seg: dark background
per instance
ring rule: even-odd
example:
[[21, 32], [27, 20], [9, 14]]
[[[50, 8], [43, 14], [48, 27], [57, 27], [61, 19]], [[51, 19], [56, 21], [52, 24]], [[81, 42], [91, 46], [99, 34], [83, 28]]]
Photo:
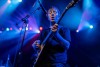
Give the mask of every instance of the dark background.
[[[77, 34], [76, 31], [78, 27], [81, 22], [75, 23], [76, 22], [70, 23], [73, 25], [67, 25], [76, 18], [72, 14], [74, 13], [79, 19], [82, 18], [82, 14], [83, 12], [84, 14], [83, 5], [83, 0], [82, 0], [73, 8], [69, 9], [67, 13], [65, 15], [61, 22], [63, 22], [59, 24], [64, 25], [64, 22], [68, 22], [67, 23], [65, 26], [68, 26], [70, 28], [71, 34], [71, 43], [70, 47], [68, 51], [68, 62], [69, 66], [74, 67], [76, 66], [81, 67], [95, 67], [100, 66], [100, 32], [100, 12], [97, 13], [96, 16], [89, 20], [90, 22], [88, 23], [94, 24], [95, 27], [94, 27], [91, 32], [88, 28], [85, 28], [79, 32]], [[39, 26], [43, 26], [44, 28], [49, 26], [48, 20], [45, 14], [42, 10], [42, 9], [39, 10], [33, 15], [30, 13], [35, 10], [39, 5], [32, 7], [33, 5], [36, 1], [34, 0], [23, 0], [23, 2], [19, 4], [17, 8], [9, 15], [9, 17], [6, 15], [10, 12], [7, 13], [7, 12], [2, 16], [0, 16], [0, 30], [4, 32], [0, 33], [0, 61], [2, 64], [0, 65], [5, 65], [7, 61], [8, 55], [10, 56], [10, 61], [11, 65], [13, 64], [15, 55], [16, 54], [17, 46], [20, 46], [21, 44], [24, 31], [20, 33], [18, 33], [15, 31], [18, 30], [19, 26], [23, 24], [24, 23], [20, 20], [28, 14], [32, 17], [30, 18], [35, 18], [35, 19], [37, 23], [34, 23], [33, 21], [33, 25], [35, 24], [39, 25], [38, 26], [39, 29]], [[33, 33], [32, 31], [27, 31], [23, 47], [23, 57], [21, 61], [24, 65], [24, 67], [30, 65], [31, 61], [31, 57], [33, 52], [31, 44], [37, 39], [38, 35], [37, 33]], [[41, 0], [41, 2], [46, 10], [52, 6], [53, 6], [57, 7], [60, 11], [62, 13], [66, 6], [71, 0]], [[99, 0], [93, 0], [93, 2], [98, 9], [98, 12], [100, 9]], [[5, 31], [6, 26], [7, 27], [11, 27], [15, 29], [16, 30], [11, 31]], [[3, 6], [3, 2], [4, 3], [8, 0], [0, 0], [1, 5], [0, 6], [1, 7]], [[75, 9], [79, 9], [81, 13], [81, 15], [78, 16], [78, 12], [76, 10], [76, 12], [74, 11]], [[29, 24], [31, 20], [32, 19], [29, 19]], [[67, 21], [64, 21], [66, 19], [67, 17]], [[74, 26], [73, 28], [71, 27]], [[73, 16], [70, 16], [71, 15]]]

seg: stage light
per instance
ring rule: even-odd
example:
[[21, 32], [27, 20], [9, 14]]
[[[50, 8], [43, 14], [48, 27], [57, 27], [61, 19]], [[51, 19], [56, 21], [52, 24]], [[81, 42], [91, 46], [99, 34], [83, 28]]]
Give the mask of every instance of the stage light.
[[22, 2], [22, 0], [18, 0], [18, 2]]
[[39, 29], [38, 31], [35, 32], [40, 33]]
[[28, 28], [31, 30], [32, 30], [32, 27]]
[[9, 29], [12, 30], [12, 28]]
[[39, 30], [42, 31], [43, 29], [43, 27], [40, 27]]
[[6, 31], [9, 31], [9, 28], [6, 28]]
[[12, 3], [10, 2], [12, 1], [8, 0], [8, 3]]
[[3, 32], [1, 31], [0, 31], [1, 34]]
[[90, 25], [90, 29], [94, 28], [93, 27], [93, 25]]
[[26, 27], [26, 30], [28, 30], [28, 27]]
[[90, 8], [93, 4], [92, 5], [92, 0], [83, 0], [83, 8], [85, 9]]
[[80, 30], [76, 30], [77, 34], [79, 31]]
[[22, 30], [21, 26], [19, 29], [20, 30]]

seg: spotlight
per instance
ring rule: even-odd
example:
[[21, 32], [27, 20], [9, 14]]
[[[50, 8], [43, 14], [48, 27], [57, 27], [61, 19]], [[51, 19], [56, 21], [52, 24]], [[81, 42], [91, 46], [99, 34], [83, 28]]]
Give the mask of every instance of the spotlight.
[[28, 30], [28, 27], [26, 27], [26, 30]]
[[38, 31], [35, 32], [40, 33], [39, 29]]
[[0, 31], [1, 34], [3, 32], [1, 31]]
[[6, 28], [6, 31], [9, 31], [9, 28]]
[[12, 3], [10, 2], [12, 1], [8, 0], [8, 3]]
[[22, 30], [21, 26], [19, 29], [20, 30]]
[[94, 28], [93, 27], [93, 25], [90, 25], [90, 29]]
[[76, 32], [79, 32], [79, 30], [76, 30]]
[[9, 29], [12, 30], [12, 28]]
[[40, 29], [41, 32], [43, 29], [43, 27], [38, 28]]
[[18, 0], [18, 2], [22, 2], [22, 0]]
[[28, 28], [31, 30], [32, 30], [32, 27]]

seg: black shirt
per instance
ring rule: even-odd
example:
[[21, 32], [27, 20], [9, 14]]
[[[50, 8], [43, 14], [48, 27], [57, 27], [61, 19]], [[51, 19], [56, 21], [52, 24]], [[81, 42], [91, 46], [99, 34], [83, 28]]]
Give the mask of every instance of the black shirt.
[[[62, 45], [61, 47], [61, 41], [59, 41], [53, 34], [55, 33], [52, 33], [48, 39], [45, 44], [45, 46], [40, 56], [39, 61], [40, 64], [53, 63], [65, 63], [67, 60], [67, 48], [63, 47]], [[67, 28], [61, 27], [60, 25], [60, 29], [59, 32], [61, 36], [65, 39], [70, 42], [71, 40], [70, 34], [70, 30]], [[50, 30], [51, 29], [44, 29], [41, 33], [40, 38], [39, 36], [39, 40], [41, 40], [41, 43], [44, 39], [48, 34]]]

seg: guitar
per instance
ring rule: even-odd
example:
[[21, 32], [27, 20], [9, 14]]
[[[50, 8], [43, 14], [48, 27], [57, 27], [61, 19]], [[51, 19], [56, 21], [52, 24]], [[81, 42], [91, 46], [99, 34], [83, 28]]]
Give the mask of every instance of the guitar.
[[[33, 67], [35, 67], [39, 59], [39, 57], [40, 57], [43, 50], [46, 42], [50, 35], [51, 35], [52, 31], [50, 31], [46, 38], [45, 38], [41, 44], [42, 46], [41, 51], [39, 51], [38, 56], [35, 61]], [[75, 5], [78, 1], [79, 0], [72, 0], [65, 9], [62, 14], [57, 23], [58, 25], [59, 23], [65, 14], [67, 10]]]

